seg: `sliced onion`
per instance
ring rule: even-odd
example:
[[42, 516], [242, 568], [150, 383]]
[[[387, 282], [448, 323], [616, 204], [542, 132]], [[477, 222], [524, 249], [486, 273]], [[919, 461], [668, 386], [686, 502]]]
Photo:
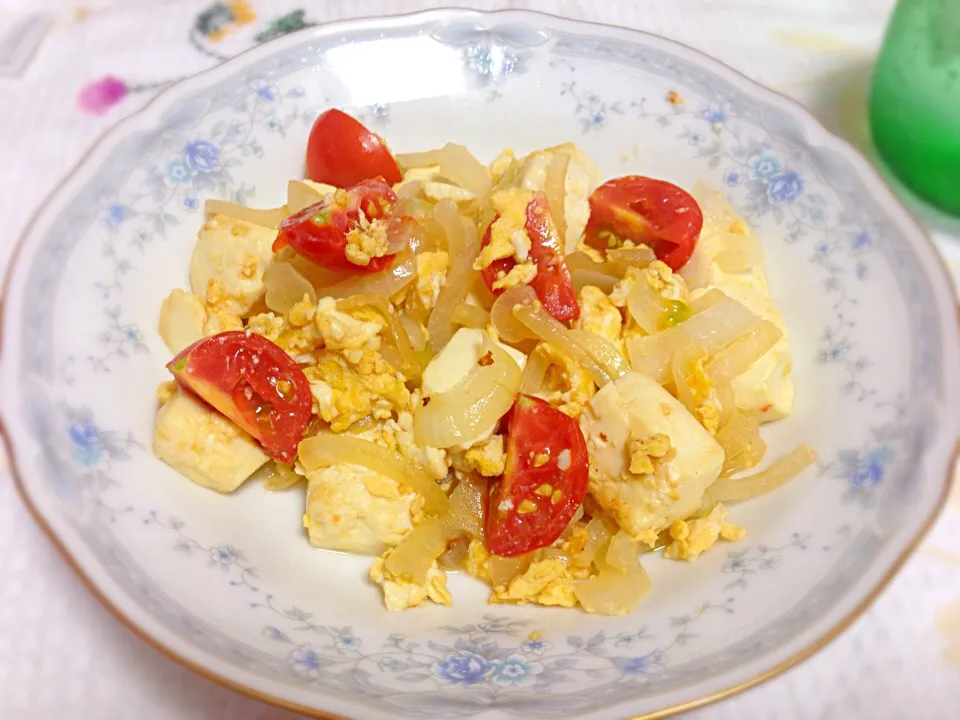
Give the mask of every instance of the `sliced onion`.
[[590, 355], [611, 377], [618, 378], [630, 371], [630, 367], [626, 358], [614, 344], [608, 339], [590, 331], [581, 329], [569, 329], [568, 333], [570, 338], [585, 349]]
[[526, 303], [514, 306], [514, 315], [539, 339], [549, 343], [569, 355], [587, 370], [596, 384], [601, 387], [614, 380], [616, 376], [599, 364], [584, 347], [580, 344], [570, 335], [570, 331], [549, 314], [538, 301], [537, 303]]
[[663, 297], [653, 286], [643, 273], [635, 277], [627, 296], [627, 306], [629, 314], [646, 334], [651, 335], [664, 329], [664, 315], [670, 311]]
[[469, 290], [474, 272], [473, 265], [480, 251], [479, 243], [473, 242], [465, 248], [462, 254], [454, 260], [445, 282], [438, 295], [436, 303], [429, 317], [427, 325], [430, 346], [433, 353], [438, 353], [449, 341], [455, 330], [453, 319], [456, 310], [464, 301]]
[[437, 559], [438, 567], [442, 570], [450, 571], [463, 569], [469, 556], [469, 549], [470, 541], [465, 537], [453, 539], [449, 544], [446, 551]]
[[528, 286], [524, 285], [509, 288], [496, 297], [490, 311], [490, 320], [502, 340], [509, 343], [515, 343], [535, 337], [528, 327], [518, 320], [513, 313], [514, 308], [519, 304], [536, 302], [536, 295], [533, 289]]
[[517, 158], [513, 157], [507, 167], [498, 180], [497, 183], [491, 191], [491, 195], [501, 190], [514, 186], [518, 177], [522, 167]]
[[445, 247], [450, 257], [457, 258], [465, 246], [465, 226], [454, 202], [446, 198], [438, 202], [433, 211], [433, 215], [437, 222], [443, 230], [445, 238]]
[[418, 230], [418, 222], [413, 217], [402, 215], [395, 215], [390, 221], [387, 226], [387, 252], [391, 254], [400, 252], [410, 247], [413, 239]]
[[425, 151], [408, 153], [402, 153], [395, 155], [396, 162], [405, 170], [413, 168], [424, 168], [439, 165], [444, 148]]
[[387, 325], [388, 334], [384, 339], [388, 342], [380, 348], [386, 360], [409, 381], [416, 381], [421, 377], [423, 368], [415, 352], [411, 341], [400, 319], [383, 296], [366, 293], [351, 296], [337, 302], [337, 309], [344, 311], [366, 306], [374, 308], [382, 317]]
[[609, 615], [620, 615], [629, 613], [651, 588], [651, 582], [648, 575], [638, 561], [633, 568], [625, 573], [606, 566], [595, 576], [574, 586], [575, 595], [583, 608], [588, 612]]
[[297, 303], [307, 296], [310, 302], [316, 304], [317, 296], [312, 284], [297, 271], [290, 263], [282, 262], [272, 262], [266, 268], [262, 276], [262, 281], [266, 290], [265, 297], [265, 303], [270, 310], [278, 313], [285, 314]]
[[631, 537], [628, 533], [620, 530], [611, 538], [604, 557], [607, 566], [620, 572], [628, 572], [637, 566], [640, 550], [640, 542]]
[[605, 551], [610, 539], [618, 531], [613, 523], [604, 516], [593, 516], [586, 527], [588, 536], [583, 548], [572, 559], [575, 564], [582, 567], [589, 567], [601, 551]]
[[381, 272], [373, 273], [357, 273], [337, 283], [322, 289], [322, 295], [340, 299], [359, 294], [372, 294], [387, 297], [392, 297], [416, 280], [416, 258], [408, 252], [404, 252], [397, 255], [391, 267]]
[[317, 203], [324, 199], [324, 195], [317, 190], [306, 183], [292, 178], [288, 183], [287, 190], [287, 205], [291, 214], [298, 212], [304, 208]]
[[487, 561], [487, 569], [494, 587], [506, 586], [516, 577], [528, 569], [533, 559], [533, 553], [511, 557], [504, 557], [491, 554]]
[[738, 338], [712, 356], [704, 367], [706, 373], [714, 382], [728, 382], [745, 372], [770, 350], [783, 336], [782, 331], [771, 322], [764, 320], [754, 328]]
[[724, 451], [725, 458], [722, 472], [723, 476], [756, 466], [762, 458], [766, 450], [766, 444], [759, 432], [759, 421], [756, 415], [735, 410], [732, 414], [729, 421], [718, 430], [715, 438]]
[[275, 259], [287, 262], [318, 291], [318, 295], [327, 294], [320, 291], [353, 275], [343, 272], [324, 268], [295, 253], [291, 248], [287, 247], [275, 254]]
[[679, 349], [674, 355], [671, 370], [671, 376], [676, 392], [677, 399], [693, 414], [702, 400], [701, 393], [694, 391], [689, 380], [693, 373], [693, 366], [703, 358], [703, 353], [694, 346]]
[[419, 180], [410, 180], [402, 183], [396, 190], [396, 194], [401, 202], [415, 198], [418, 196], [423, 188], [423, 182]]
[[396, 576], [407, 578], [420, 585], [426, 584], [427, 574], [433, 563], [448, 548], [449, 532], [442, 522], [436, 519], [428, 519], [408, 533], [386, 557], [385, 567]]
[[590, 286], [597, 287], [605, 294], [609, 295], [621, 278], [607, 275], [591, 270], [575, 269], [571, 271], [571, 277], [574, 289], [578, 294], [586, 286]]
[[738, 409], [736, 405], [735, 393], [730, 382], [724, 382], [720, 383], [715, 383], [714, 386], [717, 392], [717, 398], [720, 405], [720, 409], [719, 426], [722, 427], [728, 423]]
[[440, 487], [422, 467], [395, 451], [390, 450], [376, 443], [343, 434], [320, 433], [300, 442], [298, 449], [299, 460], [307, 473], [326, 467], [342, 464], [359, 465], [391, 478], [401, 485], [409, 488], [424, 498], [424, 510], [430, 514], [442, 517], [449, 511], [449, 499]]
[[445, 231], [441, 224], [432, 216], [428, 215], [418, 219], [415, 224], [413, 236], [414, 237], [415, 249], [418, 253], [427, 251], [434, 252], [439, 250], [445, 247], [446, 239]]
[[474, 364], [462, 379], [447, 391], [423, 398], [423, 403], [414, 410], [414, 436], [417, 444], [440, 448], [447, 448], [474, 439], [496, 423], [511, 408], [520, 385], [521, 371], [515, 360], [502, 348], [485, 335], [480, 355], [490, 354], [492, 361], [489, 365]]
[[536, 348], [530, 354], [522, 372], [521, 381], [520, 393], [534, 395], [541, 392], [546, 374], [551, 364], [551, 360], [544, 352], [540, 352]]
[[457, 307], [453, 319], [454, 323], [462, 327], [475, 328], [485, 328], [491, 321], [490, 313], [483, 309], [475, 305], [464, 303]]
[[262, 483], [265, 490], [272, 491], [282, 491], [290, 489], [297, 486], [307, 478], [295, 472], [291, 465], [275, 462], [270, 473], [265, 477]]
[[268, 209], [254, 209], [225, 200], [212, 198], [205, 201], [205, 213], [208, 218], [214, 215], [220, 215], [268, 228], [277, 228], [290, 214], [285, 206]]
[[405, 330], [410, 340], [412, 347], [417, 353], [421, 353], [426, 347], [427, 341], [426, 336], [420, 323], [415, 319], [401, 312], [399, 319]]
[[469, 191], [482, 201], [487, 197], [492, 184], [488, 168], [479, 162], [476, 158], [466, 147], [453, 143], [447, 143], [441, 150], [442, 155], [439, 164], [440, 173], [461, 187]]
[[689, 301], [691, 314], [697, 314], [715, 305], [728, 296], [720, 290], [716, 288], [712, 288], [696, 298]]
[[581, 251], [576, 251], [566, 255], [565, 260], [568, 267], [571, 271], [578, 270], [585, 270], [603, 274], [611, 277], [622, 278], [624, 274], [626, 266], [612, 261], [602, 262], [596, 262], [585, 253]]
[[608, 262], [619, 263], [626, 267], [634, 267], [642, 269], [650, 265], [656, 258], [654, 251], [646, 245], [641, 245], [633, 248], [618, 248], [607, 250], [606, 255]]
[[754, 328], [761, 320], [742, 304], [724, 295], [719, 301], [676, 326], [650, 335], [629, 338], [625, 343], [632, 368], [649, 376], [661, 384], [669, 382], [674, 353], [681, 348], [691, 346], [708, 355], [715, 353], [728, 343]]
[[455, 534], [465, 533], [474, 538], [482, 540], [484, 536], [483, 519], [487, 481], [473, 473], [467, 473], [460, 481], [454, 489], [450, 496], [450, 512], [443, 520], [449, 530]]
[[565, 187], [567, 173], [571, 159], [569, 153], [558, 152], [553, 153], [545, 171], [545, 178], [544, 189], [550, 213], [560, 239], [561, 245], [565, 244], [566, 232], [566, 222], [564, 208], [566, 193]]
[[780, 486], [799, 474], [813, 463], [818, 457], [817, 452], [805, 445], [801, 444], [791, 452], [781, 457], [767, 468], [750, 476], [735, 478], [722, 478], [711, 485], [709, 491], [715, 501], [726, 503], [742, 501], [768, 492]]

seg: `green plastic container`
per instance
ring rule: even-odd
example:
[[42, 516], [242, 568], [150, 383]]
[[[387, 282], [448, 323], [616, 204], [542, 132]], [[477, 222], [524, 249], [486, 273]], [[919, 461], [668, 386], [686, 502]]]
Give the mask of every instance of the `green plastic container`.
[[951, 213], [960, 214], [960, 0], [899, 0], [890, 22], [874, 73], [870, 99], [870, 122], [874, 141], [881, 155], [898, 177], [924, 199]]

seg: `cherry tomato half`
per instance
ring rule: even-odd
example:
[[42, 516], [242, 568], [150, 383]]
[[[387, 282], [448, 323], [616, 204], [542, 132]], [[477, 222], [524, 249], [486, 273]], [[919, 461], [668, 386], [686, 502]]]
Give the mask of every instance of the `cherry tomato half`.
[[695, 199], [682, 188], [665, 181], [642, 176], [631, 175], [612, 179], [594, 190], [589, 199], [590, 215], [586, 230], [586, 242], [597, 249], [620, 247], [625, 239], [648, 245], [659, 259], [675, 270], [680, 269], [688, 260], [699, 237], [703, 222], [702, 212]]
[[192, 391], [255, 438], [270, 456], [286, 464], [295, 460], [297, 448], [310, 417], [312, 404], [309, 383], [303, 372], [283, 350], [268, 339], [249, 331], [229, 331], [202, 339], [181, 351], [167, 366], [180, 384]]
[[309, 179], [345, 189], [367, 179], [382, 177], [391, 185], [398, 183], [402, 178], [397, 162], [383, 140], [351, 116], [336, 109], [330, 109], [320, 114], [314, 122], [308, 140], [306, 154], [307, 175]]
[[[562, 322], [576, 319], [580, 312], [571, 276], [563, 257], [558, 233], [550, 215], [546, 197], [541, 193], [536, 193], [526, 207], [526, 220], [524, 228], [531, 242], [530, 256], [537, 265], [537, 273], [529, 284], [545, 308], [553, 317]], [[507, 273], [517, 264], [514, 257], [496, 260], [480, 272], [484, 282], [494, 295], [502, 294], [503, 289], [493, 289], [493, 284], [500, 272]], [[481, 241], [482, 248], [490, 243], [492, 223], [496, 221], [496, 216], [486, 230]]]
[[550, 545], [561, 535], [585, 497], [588, 483], [588, 456], [585, 442], [577, 421], [539, 398], [520, 394], [509, 418], [506, 469], [500, 481], [491, 482], [485, 519], [485, 537], [488, 551], [499, 556], [516, 556]]
[[358, 227], [362, 232], [360, 216], [361, 209], [367, 221], [387, 221], [398, 198], [383, 180], [378, 178], [363, 181], [346, 190], [339, 190], [326, 196], [319, 202], [303, 209], [284, 220], [280, 225], [278, 236], [273, 245], [274, 252], [289, 244], [299, 255], [321, 266], [329, 269], [359, 272], [377, 272], [390, 265], [393, 258], [392, 254], [371, 258], [367, 265], [359, 265], [349, 260], [346, 254], [347, 234]]

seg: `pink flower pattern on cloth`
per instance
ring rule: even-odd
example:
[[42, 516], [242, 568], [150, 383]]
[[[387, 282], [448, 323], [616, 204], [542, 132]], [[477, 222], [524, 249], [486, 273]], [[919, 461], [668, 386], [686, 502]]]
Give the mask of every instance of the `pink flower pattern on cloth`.
[[77, 96], [77, 103], [80, 109], [92, 114], [101, 115], [114, 105], [122, 100], [129, 92], [129, 87], [123, 80], [112, 75], [106, 75], [83, 86]]

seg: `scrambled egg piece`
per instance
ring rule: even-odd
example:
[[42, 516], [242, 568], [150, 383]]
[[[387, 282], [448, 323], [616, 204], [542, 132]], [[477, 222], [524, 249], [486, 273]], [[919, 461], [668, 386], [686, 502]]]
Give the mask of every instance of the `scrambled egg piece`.
[[396, 372], [377, 352], [365, 348], [357, 351], [358, 355], [349, 359], [339, 352], [327, 349], [319, 351], [315, 365], [304, 368], [314, 399], [314, 412], [330, 425], [333, 432], [341, 432], [358, 420], [369, 415], [381, 420], [388, 418], [408, 405], [410, 397], [402, 375]]
[[[514, 274], [511, 283], [518, 284], [518, 278], [527, 276], [531, 279], [536, 273], [536, 266], [530, 256], [531, 240], [525, 228], [527, 220], [527, 207], [534, 197], [532, 192], [516, 187], [511, 187], [495, 192], [490, 199], [491, 205], [499, 217], [490, 225], [490, 241], [481, 251], [473, 267], [478, 270], [483, 270], [499, 259], [514, 258], [517, 264], [510, 272]], [[526, 265], [526, 270], [516, 270]]]
[[455, 467], [464, 472], [475, 471], [486, 477], [496, 477], [501, 475], [505, 472], [506, 456], [504, 449], [504, 439], [502, 435], [493, 435], [484, 443], [470, 448], [458, 454], [454, 455], [452, 459]]
[[450, 264], [448, 252], [441, 251], [431, 252], [427, 251], [419, 254], [416, 259], [417, 276], [416, 287], [416, 293], [424, 309], [430, 311], [435, 305], [441, 289], [444, 284]]
[[360, 208], [357, 225], [347, 233], [344, 253], [348, 261], [362, 267], [368, 266], [372, 259], [384, 256], [388, 253], [387, 227], [385, 222], [377, 218], [369, 220]]
[[343, 464], [325, 468], [309, 473], [305, 512], [303, 520], [311, 545], [323, 548], [378, 555], [387, 547], [395, 545], [410, 532], [422, 513], [423, 500], [414, 492], [402, 492], [397, 481], [358, 465]]
[[588, 371], [572, 358], [549, 343], [539, 343], [533, 352], [544, 354], [551, 363], [545, 376], [541, 396], [550, 403], [569, 416], [575, 418], [579, 417], [585, 405], [594, 394], [596, 387]]
[[574, 590], [577, 579], [570, 571], [566, 559], [559, 557], [548, 557], [534, 560], [526, 570], [515, 577], [505, 586], [495, 587], [489, 602], [519, 603], [524, 604], [528, 602], [550, 606], [575, 607], [577, 602]]
[[159, 317], [158, 331], [171, 353], [175, 354], [204, 336], [204, 326], [207, 321], [207, 310], [202, 300], [197, 296], [175, 288], [164, 300], [161, 306]]
[[511, 148], [505, 148], [491, 161], [488, 167], [493, 183], [497, 185], [515, 159], [515, 154]]
[[698, 357], [686, 363], [682, 370], [683, 376], [692, 397], [692, 413], [708, 432], [715, 436], [719, 428], [720, 417], [722, 408], [718, 393], [711, 380], [706, 374], [703, 367], [704, 357]]
[[631, 440], [628, 447], [630, 460], [629, 469], [630, 473], [636, 475], [649, 475], [654, 474], [660, 461], [668, 460], [673, 452], [673, 448], [667, 435], [658, 433], [646, 438]]
[[715, 544], [718, 540], [737, 541], [743, 538], [746, 532], [744, 528], [727, 521], [727, 510], [719, 503], [706, 517], [684, 520], [675, 520], [669, 527], [670, 542], [664, 549], [663, 554], [667, 559], [692, 561]]
[[532, 262], [517, 264], [507, 272], [499, 271], [491, 286], [493, 290], [505, 290], [509, 288], [529, 284], [537, 274], [537, 268]]
[[433, 202], [438, 202], [445, 199], [452, 201], [458, 206], [458, 211], [462, 214], [469, 215], [479, 210], [479, 204], [475, 195], [468, 190], [457, 185], [442, 181], [438, 164], [425, 167], [408, 169], [404, 175], [402, 182], [395, 186], [394, 190], [399, 192], [401, 188], [416, 181], [420, 183], [419, 195]]
[[385, 607], [392, 612], [400, 612], [411, 607], [421, 607], [427, 599], [438, 604], [451, 605], [452, 599], [446, 584], [446, 576], [435, 560], [427, 572], [425, 584], [421, 585], [408, 578], [395, 575], [384, 565], [392, 550], [387, 550], [382, 556], [374, 559], [369, 571], [369, 578], [383, 589]]
[[627, 305], [627, 297], [635, 281], [640, 278], [646, 279], [659, 293], [664, 299], [686, 302], [690, 294], [685, 281], [681, 276], [673, 273], [669, 266], [659, 260], [655, 260], [646, 268], [628, 268], [624, 278], [616, 284], [610, 294], [610, 300], [614, 306], [624, 309]]
[[270, 459], [252, 438], [223, 415], [210, 408], [189, 393], [179, 389], [163, 403], [156, 416], [153, 444], [154, 454], [196, 484], [224, 493], [234, 491], [249, 477]]
[[547, 167], [555, 154], [564, 153], [570, 156], [564, 183], [564, 215], [567, 225], [565, 237], [563, 241], [565, 252], [571, 252], [580, 240], [589, 217], [589, 197], [595, 188], [601, 184], [603, 175], [599, 167], [574, 144], [568, 143], [532, 152], [523, 159], [519, 175], [522, 187], [529, 190], [545, 191]]
[[[741, 303], [756, 315], [774, 324], [783, 334], [780, 340], [748, 370], [732, 381], [737, 407], [748, 412], [756, 412], [762, 422], [777, 420], [792, 412], [794, 397], [791, 351], [785, 322], [779, 310], [774, 304], [768, 286], [759, 245], [750, 228], [719, 193], [695, 187], [695, 194], [704, 211], [704, 225], [693, 256], [690, 261], [692, 275], [704, 276], [704, 286], [692, 292], [693, 299], [715, 287]], [[753, 257], [744, 257], [735, 250], [745, 237], [757, 251]], [[735, 254], [737, 265], [745, 265], [740, 271], [724, 271], [723, 266], [729, 267], [731, 253]]]
[[[385, 420], [381, 431], [382, 443], [391, 450], [397, 450], [406, 457], [420, 465], [436, 480], [443, 480], [448, 475], [449, 465], [446, 450], [417, 444], [414, 439], [413, 426], [413, 414], [408, 410], [403, 410], [397, 413], [397, 418]], [[410, 399], [413, 405], [420, 401], [419, 393], [414, 392]]]
[[244, 316], [265, 293], [262, 278], [263, 271], [272, 258], [272, 245], [276, 237], [276, 230], [235, 219], [217, 215], [210, 219], [202, 226], [191, 258], [189, 274], [193, 294], [204, 299], [209, 306], [223, 310], [235, 316]]
[[319, 299], [314, 320], [326, 347], [330, 349], [349, 350], [357, 350], [363, 348], [378, 350], [380, 345], [379, 334], [385, 326], [380, 315], [374, 311], [367, 313], [365, 318], [358, 320], [358, 315], [363, 309], [353, 310], [350, 314], [336, 310], [336, 299], [328, 297]]
[[[676, 520], [691, 515], [700, 507], [704, 491], [719, 476], [724, 460], [724, 450], [680, 402], [649, 377], [637, 372], [629, 372], [595, 394], [580, 418], [580, 426], [586, 441], [589, 457], [589, 491], [598, 504], [630, 535], [650, 546], [655, 546], [658, 534]], [[665, 435], [673, 449], [653, 463], [654, 473], [636, 474], [630, 471], [629, 463], [635, 459], [630, 456], [631, 440], [646, 440], [645, 445], [633, 445], [634, 450], [662, 449], [660, 440], [652, 440], [658, 435]], [[636, 458], [638, 469], [645, 469], [642, 458]]]
[[579, 302], [581, 314], [573, 323], [573, 327], [592, 332], [617, 344], [621, 334], [622, 318], [620, 312], [607, 296], [599, 288], [592, 286], [584, 286], [580, 291]]
[[207, 318], [203, 328], [203, 336], [207, 337], [228, 331], [240, 330], [244, 329], [243, 322], [239, 316], [216, 306], [211, 307], [207, 305]]

